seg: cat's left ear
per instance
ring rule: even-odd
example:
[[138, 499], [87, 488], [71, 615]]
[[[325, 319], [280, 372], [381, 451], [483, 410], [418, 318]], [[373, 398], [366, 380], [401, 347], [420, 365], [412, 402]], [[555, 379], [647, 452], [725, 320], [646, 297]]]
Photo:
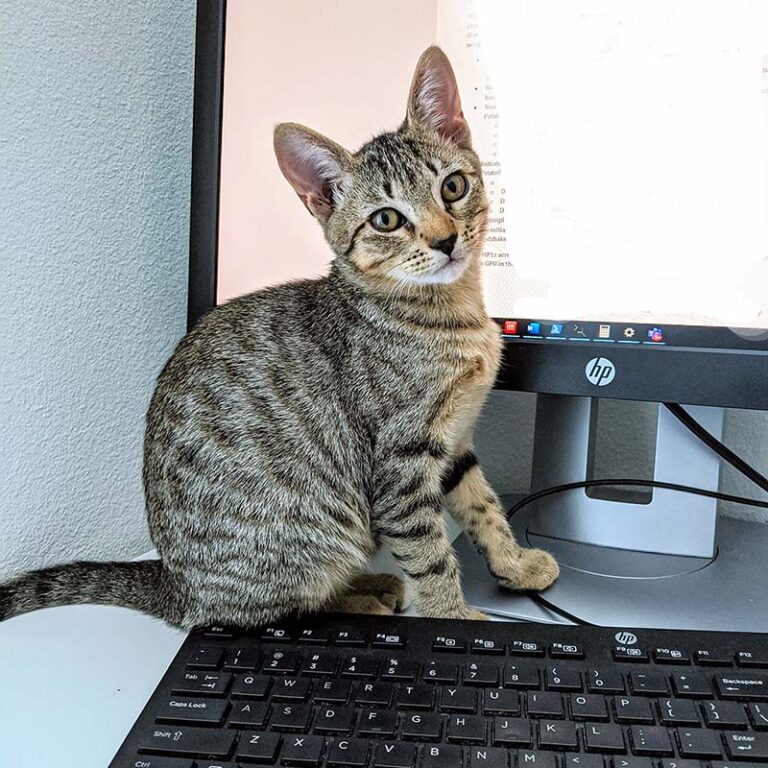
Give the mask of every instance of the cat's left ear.
[[432, 130], [463, 148], [471, 148], [471, 139], [469, 127], [464, 117], [455, 76], [449, 60], [445, 53], [436, 46], [432, 46], [421, 55], [412, 81], [408, 104], [407, 123]]
[[351, 164], [351, 156], [344, 148], [311, 129], [295, 123], [283, 123], [276, 126], [274, 133], [274, 147], [280, 170], [302, 200], [307, 208], [321, 223], [325, 224], [338, 203], [338, 197], [346, 171]]

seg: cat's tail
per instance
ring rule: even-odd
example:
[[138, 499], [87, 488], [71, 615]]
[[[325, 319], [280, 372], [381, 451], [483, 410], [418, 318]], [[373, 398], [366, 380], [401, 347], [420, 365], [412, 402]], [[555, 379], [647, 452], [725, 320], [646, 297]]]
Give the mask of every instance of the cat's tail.
[[173, 624], [179, 624], [171, 590], [161, 561], [157, 560], [128, 562], [77, 562], [29, 572], [0, 585], [0, 621], [22, 614], [43, 608], [79, 604], [98, 604], [131, 608], [165, 620]]

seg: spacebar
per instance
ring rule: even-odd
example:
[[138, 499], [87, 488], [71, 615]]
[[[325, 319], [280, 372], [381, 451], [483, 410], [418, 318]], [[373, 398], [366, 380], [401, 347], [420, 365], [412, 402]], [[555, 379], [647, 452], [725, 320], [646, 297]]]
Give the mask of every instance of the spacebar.
[[156, 728], [139, 742], [138, 752], [145, 754], [221, 757], [228, 756], [233, 747], [236, 734], [232, 731], [182, 727]]

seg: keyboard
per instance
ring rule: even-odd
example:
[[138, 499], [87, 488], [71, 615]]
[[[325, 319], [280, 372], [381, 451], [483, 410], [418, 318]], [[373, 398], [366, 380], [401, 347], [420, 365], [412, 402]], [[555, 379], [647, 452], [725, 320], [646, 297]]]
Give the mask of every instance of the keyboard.
[[110, 768], [236, 768], [262, 765], [334, 768], [687, 768], [768, 765], [768, 635], [437, 620], [402, 617], [357, 617], [330, 615], [248, 631], [226, 626], [202, 627], [191, 632], [117, 754]]

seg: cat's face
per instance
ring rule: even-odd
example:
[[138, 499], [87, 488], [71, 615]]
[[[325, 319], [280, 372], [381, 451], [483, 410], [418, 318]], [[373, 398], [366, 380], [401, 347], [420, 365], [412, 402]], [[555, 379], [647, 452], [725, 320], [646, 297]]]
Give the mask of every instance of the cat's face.
[[377, 136], [353, 154], [305, 127], [286, 123], [276, 128], [275, 145], [280, 167], [312, 214], [319, 220], [338, 259], [343, 259], [363, 278], [382, 286], [453, 283], [461, 277], [472, 260], [478, 257], [485, 227], [488, 205], [483, 186], [479, 161], [471, 148], [469, 132], [461, 110], [455, 78], [445, 55], [438, 48], [430, 48], [421, 56], [412, 85], [407, 118], [398, 131]]

